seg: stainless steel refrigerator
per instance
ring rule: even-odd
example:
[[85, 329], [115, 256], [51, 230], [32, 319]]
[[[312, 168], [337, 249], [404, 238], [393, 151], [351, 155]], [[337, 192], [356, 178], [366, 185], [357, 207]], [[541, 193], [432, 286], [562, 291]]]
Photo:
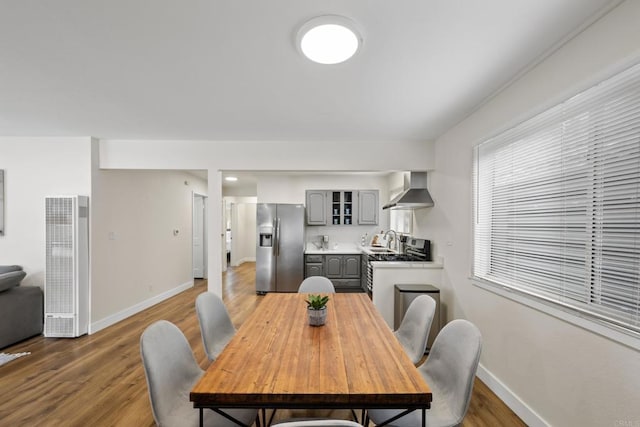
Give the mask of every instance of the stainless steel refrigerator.
[[305, 215], [304, 204], [257, 204], [256, 286], [256, 293], [261, 294], [268, 292], [297, 292], [298, 288], [304, 277], [304, 245]]

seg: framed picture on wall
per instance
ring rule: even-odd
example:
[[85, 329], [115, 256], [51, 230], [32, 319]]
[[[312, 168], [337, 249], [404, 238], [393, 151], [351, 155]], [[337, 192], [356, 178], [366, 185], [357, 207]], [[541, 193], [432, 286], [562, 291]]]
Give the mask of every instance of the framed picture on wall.
[[4, 170], [0, 170], [0, 236], [4, 235]]

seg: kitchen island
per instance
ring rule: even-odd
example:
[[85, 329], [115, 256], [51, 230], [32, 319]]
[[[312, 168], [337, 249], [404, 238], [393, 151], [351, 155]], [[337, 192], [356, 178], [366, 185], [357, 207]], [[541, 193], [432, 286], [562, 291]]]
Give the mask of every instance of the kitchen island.
[[373, 283], [372, 298], [373, 302], [390, 328], [393, 328], [394, 322], [394, 286], [397, 284], [429, 284], [439, 288], [442, 282], [442, 274], [443, 264], [441, 260], [437, 262], [389, 262], [387, 261], [371, 262], [373, 269]]

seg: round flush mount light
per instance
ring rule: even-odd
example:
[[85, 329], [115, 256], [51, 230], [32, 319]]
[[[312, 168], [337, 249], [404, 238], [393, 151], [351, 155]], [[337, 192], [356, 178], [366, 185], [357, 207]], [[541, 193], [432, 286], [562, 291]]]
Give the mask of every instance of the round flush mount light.
[[345, 17], [336, 15], [324, 15], [307, 21], [300, 29], [297, 36], [297, 45], [301, 52], [309, 59], [317, 63], [324, 64], [336, 64], [344, 62], [353, 56], [362, 44], [362, 38], [357, 29], [355, 24], [349, 19]]
[[225, 180], [229, 182], [234, 182], [238, 181], [238, 178], [234, 176], [229, 176], [225, 177]]

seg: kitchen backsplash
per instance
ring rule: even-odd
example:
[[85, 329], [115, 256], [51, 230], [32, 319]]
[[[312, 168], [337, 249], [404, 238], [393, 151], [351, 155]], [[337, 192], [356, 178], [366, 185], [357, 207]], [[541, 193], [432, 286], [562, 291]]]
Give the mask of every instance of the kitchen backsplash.
[[314, 242], [319, 244], [323, 235], [329, 236], [329, 244], [332, 245], [335, 243], [349, 243], [360, 244], [362, 235], [367, 234], [367, 244], [368, 246], [373, 236], [374, 235], [383, 229], [378, 226], [307, 226], [305, 231], [306, 237], [306, 242]]

